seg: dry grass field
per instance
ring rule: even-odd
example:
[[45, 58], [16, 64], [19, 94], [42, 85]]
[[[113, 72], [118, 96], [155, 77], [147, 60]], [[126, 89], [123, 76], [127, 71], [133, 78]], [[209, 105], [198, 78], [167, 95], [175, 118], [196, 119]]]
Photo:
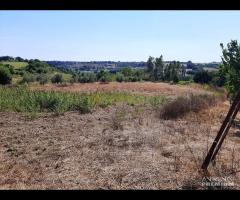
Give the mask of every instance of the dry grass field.
[[[0, 112], [0, 189], [7, 189], [210, 189], [201, 185], [203, 175], [200, 169], [201, 164], [229, 108], [227, 100], [219, 100], [216, 105], [197, 112], [190, 112], [176, 119], [165, 120], [160, 118], [160, 108], [152, 108], [141, 106], [132, 106], [121, 103], [103, 108], [96, 108], [92, 113], [82, 114], [75, 112], [67, 112], [63, 115], [55, 116], [49, 113], [43, 113], [36, 118], [32, 119], [27, 118], [24, 113], [6, 112]], [[32, 86], [32, 89], [70, 91], [78, 92], [85, 91], [109, 91], [124, 90], [148, 95], [161, 94], [168, 96], [178, 96], [190, 93], [198, 94], [207, 92], [199, 87], [171, 85], [164, 83], [116, 83], [104, 84], [95, 83], [91, 84], [76, 84], [64, 87], [50, 85], [42, 86]], [[234, 182], [232, 189], [240, 189], [239, 163], [240, 137], [237, 119], [235, 125], [230, 131], [217, 157], [216, 164], [209, 167], [210, 177], [230, 177]]]
[[162, 83], [144, 82], [124, 82], [120, 83], [116, 82], [110, 82], [107, 84], [96, 82], [94, 83], [74, 83], [73, 85], [69, 84], [64, 87], [64, 85], [59, 85], [47, 84], [43, 86], [39, 85], [32, 85], [31, 87], [32, 89], [45, 90], [61, 91], [82, 92], [104, 92], [121, 91], [139, 93], [146, 95], [155, 95], [157, 94], [169, 96], [184, 95], [188, 94], [189, 93], [202, 93], [207, 91], [205, 91], [200, 89], [200, 86], [194, 84], [190, 86], [188, 85], [184, 86], [180, 85], [171, 85], [168, 83]]

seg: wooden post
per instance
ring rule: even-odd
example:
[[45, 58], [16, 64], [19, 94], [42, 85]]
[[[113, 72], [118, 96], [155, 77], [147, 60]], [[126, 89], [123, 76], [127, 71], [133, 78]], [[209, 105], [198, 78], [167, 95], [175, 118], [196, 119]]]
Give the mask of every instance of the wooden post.
[[240, 90], [239, 90], [235, 99], [232, 104], [224, 121], [222, 124], [220, 129], [205, 159], [201, 167], [202, 169], [206, 171], [210, 162], [215, 159], [216, 156], [227, 134], [238, 111], [240, 107]]

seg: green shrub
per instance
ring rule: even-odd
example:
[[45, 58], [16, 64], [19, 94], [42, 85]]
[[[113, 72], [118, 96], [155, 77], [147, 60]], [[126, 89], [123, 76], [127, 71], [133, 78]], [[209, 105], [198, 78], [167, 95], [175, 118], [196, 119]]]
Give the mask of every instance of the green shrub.
[[5, 111], [7, 110], [19, 112], [33, 113], [35, 114], [41, 112], [52, 112], [58, 114], [62, 114], [67, 111], [78, 111], [81, 113], [86, 113], [91, 112], [92, 109], [98, 107], [104, 107], [115, 104], [119, 102], [123, 102], [129, 105], [147, 105], [156, 107], [163, 103], [164, 96], [158, 96], [156, 97], [139, 95], [123, 92], [105, 92], [83, 93], [62, 92], [48, 91], [34, 91], [30, 90], [25, 86], [19, 86], [12, 88], [0, 87], [0, 111]]
[[183, 76], [185, 77], [181, 77], [179, 81], [183, 81], [192, 82], [193, 81], [192, 76]]
[[119, 82], [123, 82], [125, 79], [123, 74], [118, 72], [117, 71], [116, 77], [116, 81]]
[[132, 76], [131, 78], [130, 76], [130, 81], [132, 82], [136, 82], [141, 80], [136, 76]]
[[90, 82], [91, 83], [96, 81], [96, 74], [94, 73], [89, 73], [89, 78], [88, 82]]
[[140, 81], [144, 79], [145, 74], [144, 70], [140, 69], [136, 70], [134, 72], [134, 77], [138, 78], [137, 79], [137, 81]]
[[176, 75], [174, 75], [173, 78], [173, 83], [178, 83], [179, 81], [179, 77]]
[[21, 83], [28, 83], [33, 82], [37, 79], [36, 78], [33, 74], [29, 73], [24, 73]]
[[87, 83], [88, 82], [88, 78], [86, 74], [85, 76], [85, 72], [84, 74], [81, 74], [78, 79], [79, 82], [82, 83]]
[[211, 84], [214, 84], [212, 85], [220, 87], [224, 86], [224, 85], [226, 81], [226, 79], [221, 73], [217, 72], [216, 73], [212, 73], [212, 77]]
[[11, 65], [7, 64], [3, 65], [6, 66], [9, 70], [11, 74], [14, 74], [14, 67]]
[[37, 76], [36, 80], [39, 81], [40, 84], [43, 85], [47, 83], [48, 81], [48, 76], [45, 74], [39, 74], [41, 75]]
[[98, 73], [97, 74], [97, 80], [98, 80], [103, 83], [106, 83], [110, 81], [111, 80], [110, 73], [106, 70], [102, 70]]
[[0, 84], [4, 85], [9, 84], [11, 83], [12, 77], [12, 76], [9, 69], [6, 67], [1, 65], [0, 68]]
[[60, 103], [60, 98], [56, 98], [58, 97], [54, 95], [48, 95], [48, 93], [41, 93], [41, 95], [40, 95], [36, 98], [36, 102], [39, 107], [41, 112], [46, 111], [50, 111], [54, 112], [59, 105]]
[[91, 83], [96, 81], [96, 77], [95, 73], [81, 73], [78, 78], [78, 81], [81, 83]]
[[69, 84], [74, 84], [76, 82], [74, 78], [72, 76], [69, 81], [71, 83]]
[[108, 76], [103, 76], [98, 80], [103, 83], [108, 83], [110, 80]]
[[70, 80], [70, 83], [74, 83], [78, 82], [79, 78], [78, 74], [77, 73], [73, 73], [73, 74]]
[[120, 72], [125, 76], [123, 77], [128, 77], [133, 75], [133, 71], [131, 67], [125, 67], [120, 70]]
[[53, 71], [53, 68], [45, 62], [40, 61], [36, 59], [37, 60], [30, 60], [30, 61], [26, 67], [25, 68], [26, 71], [30, 73], [48, 73]]
[[187, 85], [193, 82], [189, 81], [179, 81], [178, 84], [181, 85]]
[[56, 74], [51, 78], [51, 82], [54, 83], [62, 83], [63, 82], [63, 78], [62, 74], [58, 74], [60, 73]]
[[204, 71], [200, 71], [195, 74], [193, 78], [194, 82], [203, 84], [204, 83], [209, 83], [212, 79], [212, 77], [210, 73], [206, 71], [202, 70]]
[[76, 110], [80, 112], [81, 114], [85, 114], [91, 112], [91, 106], [89, 100], [89, 98], [87, 97], [85, 97], [81, 99], [73, 106], [74, 108], [74, 110]]

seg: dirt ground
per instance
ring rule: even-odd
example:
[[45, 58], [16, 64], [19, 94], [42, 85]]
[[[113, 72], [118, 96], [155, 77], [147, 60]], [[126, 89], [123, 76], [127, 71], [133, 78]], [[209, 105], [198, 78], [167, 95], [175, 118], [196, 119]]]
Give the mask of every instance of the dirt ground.
[[[49, 114], [45, 114], [35, 119], [28, 119], [24, 114], [4, 112], [0, 113], [0, 189], [7, 189], [207, 189], [201, 186], [202, 176], [198, 171], [205, 155], [222, 122], [229, 107], [228, 103], [222, 103], [211, 109], [204, 110], [197, 114], [191, 113], [176, 120], [159, 120], [158, 112], [150, 109], [143, 109], [139, 107], [130, 107], [126, 105], [120, 105], [96, 110], [92, 113], [82, 115], [76, 112], [69, 112], [61, 116], [53, 116]], [[235, 189], [240, 189], [239, 162], [240, 138], [239, 129], [234, 126], [230, 131], [217, 158], [216, 166], [208, 168], [212, 177], [229, 177], [233, 180]], [[123, 118], [118, 119], [118, 112], [122, 113]]]
[[68, 84], [67, 86], [54, 84], [47, 84], [43, 86], [39, 85], [32, 85], [31, 87], [32, 89], [45, 90], [63, 91], [82, 92], [103, 92], [120, 91], [133, 92], [142, 94], [147, 95], [162, 95], [171, 96], [180, 95], [184, 95], [188, 93], [197, 93], [206, 92], [199, 88], [199, 87], [191, 85], [172, 85], [168, 83], [164, 83], [142, 82], [121, 82], [123, 83], [116, 82], [112, 82], [105, 84], [97, 82], [95, 83], [75, 83], [72, 85]]
[[[190, 113], [176, 120], [163, 120], [159, 118], [159, 110], [145, 107], [134, 107], [120, 104], [102, 109], [98, 108], [91, 113], [83, 114], [76, 112], [68, 112], [60, 116], [45, 113], [34, 119], [29, 119], [24, 113], [0, 112], [0, 189], [207, 189], [202, 185], [203, 175], [199, 169], [208, 150], [229, 108], [229, 104], [221, 101], [216, 107], [203, 110], [199, 113]], [[129, 91], [149, 95], [160, 94], [170, 96], [183, 95], [189, 93], [200, 93], [204, 91], [196, 87], [188, 86], [170, 85], [166, 83], [113, 83], [105, 84], [96, 83], [92, 84], [76, 84], [66, 87], [53, 85], [39, 86], [32, 86], [32, 89], [70, 91]], [[240, 189], [239, 163], [240, 137], [239, 124], [238, 120], [230, 131], [217, 157], [216, 165], [210, 166], [209, 171], [212, 178], [230, 178], [234, 183], [233, 189]]]

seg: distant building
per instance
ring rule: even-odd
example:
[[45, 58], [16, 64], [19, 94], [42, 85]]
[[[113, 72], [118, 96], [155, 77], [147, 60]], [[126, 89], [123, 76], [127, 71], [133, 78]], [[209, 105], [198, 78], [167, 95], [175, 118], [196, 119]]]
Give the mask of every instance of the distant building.
[[188, 72], [192, 72], [194, 70], [190, 69], [187, 68], [186, 70], [186, 74]]
[[203, 66], [203, 70], [210, 72], [214, 72], [218, 71], [218, 68], [204, 67]]

